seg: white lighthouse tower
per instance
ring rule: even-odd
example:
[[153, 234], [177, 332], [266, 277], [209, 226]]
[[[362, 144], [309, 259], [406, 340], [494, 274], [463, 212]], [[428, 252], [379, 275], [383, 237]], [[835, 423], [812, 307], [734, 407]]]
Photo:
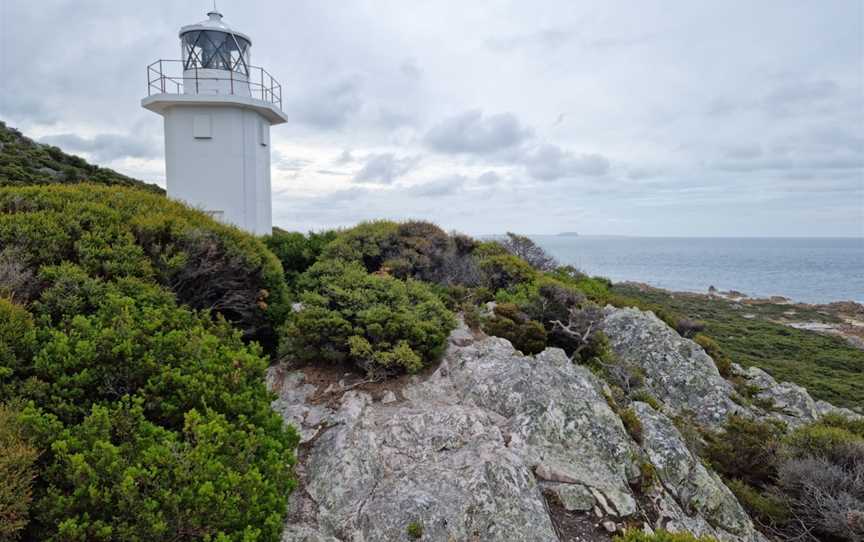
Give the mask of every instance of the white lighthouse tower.
[[182, 51], [181, 60], [157, 60], [148, 67], [148, 96], [142, 100], [142, 106], [164, 117], [166, 175], [168, 195], [205, 211], [217, 219], [258, 235], [270, 234], [272, 230], [270, 159], [270, 126], [287, 122], [282, 109], [281, 85], [263, 69], [250, 64], [251, 38], [233, 29], [222, 20], [223, 16], [214, 9], [205, 21], [182, 27], [179, 33]]

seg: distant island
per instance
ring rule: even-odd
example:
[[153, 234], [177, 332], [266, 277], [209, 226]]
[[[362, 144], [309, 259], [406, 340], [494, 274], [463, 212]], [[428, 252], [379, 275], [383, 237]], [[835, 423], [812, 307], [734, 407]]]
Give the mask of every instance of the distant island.
[[557, 236], [562, 237], [576, 237], [580, 235], [576, 232], [562, 232], [558, 234], [557, 235]]

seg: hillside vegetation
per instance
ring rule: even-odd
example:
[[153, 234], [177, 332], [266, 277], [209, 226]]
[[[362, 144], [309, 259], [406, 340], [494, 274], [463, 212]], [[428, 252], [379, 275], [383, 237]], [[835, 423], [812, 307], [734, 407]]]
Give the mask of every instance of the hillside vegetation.
[[[810, 331], [796, 329], [773, 321], [779, 314], [777, 304], [747, 305], [744, 310], [724, 299], [712, 298], [700, 295], [674, 294], [661, 290], [640, 288], [630, 285], [615, 285], [614, 292], [637, 300], [645, 306], [652, 306], [702, 324], [705, 333], [713, 338], [731, 360], [745, 367], [756, 366], [766, 370], [779, 380], [793, 382], [805, 387], [815, 398], [825, 400], [839, 406], [852, 408], [864, 405], [864, 351], [853, 347], [841, 338], [823, 335]], [[812, 314], [798, 315], [814, 321], [830, 321], [830, 317], [812, 310]], [[787, 310], [789, 306], [778, 308], [781, 312]], [[806, 309], [798, 307], [799, 312]]]
[[56, 147], [38, 143], [26, 137], [20, 132], [0, 121], [0, 186], [20, 186], [38, 184], [71, 184], [83, 182], [105, 185], [132, 186], [156, 193], [164, 193], [164, 190], [155, 185], [136, 180], [109, 169], [90, 164], [80, 157], [68, 154]]
[[0, 476], [10, 491], [0, 493], [0, 516], [9, 527], [0, 537], [19, 536], [25, 540], [87, 541], [184, 540], [278, 540], [293, 478], [292, 467], [298, 436], [271, 410], [263, 376], [270, 359], [253, 338], [271, 339], [288, 306], [280, 263], [260, 241], [161, 196], [138, 189], [81, 184], [0, 189], [0, 404]]

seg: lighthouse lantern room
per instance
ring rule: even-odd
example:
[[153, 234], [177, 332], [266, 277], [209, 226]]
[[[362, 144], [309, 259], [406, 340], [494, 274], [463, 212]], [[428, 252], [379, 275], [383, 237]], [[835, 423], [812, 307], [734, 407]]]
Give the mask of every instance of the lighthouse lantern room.
[[148, 96], [142, 100], [142, 106], [163, 116], [164, 122], [166, 177], [168, 195], [203, 210], [215, 218], [259, 235], [270, 234], [272, 229], [270, 162], [270, 126], [287, 122], [282, 109], [281, 85], [264, 68], [253, 66], [250, 61], [252, 41], [248, 36], [231, 28], [223, 19], [222, 14], [214, 10], [207, 14], [209, 19], [180, 28], [181, 60], [157, 60], [148, 66]]

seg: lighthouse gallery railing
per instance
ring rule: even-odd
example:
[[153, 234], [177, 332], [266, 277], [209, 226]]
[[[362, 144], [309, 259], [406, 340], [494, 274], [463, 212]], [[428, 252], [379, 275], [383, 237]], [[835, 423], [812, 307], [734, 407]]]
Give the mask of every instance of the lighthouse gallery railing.
[[[148, 96], [155, 94], [182, 94], [193, 95], [214, 93], [204, 91], [211, 88], [215, 82], [219, 85], [220, 91], [232, 95], [249, 96], [274, 105], [282, 110], [282, 85], [261, 67], [248, 66], [249, 75], [227, 70], [221, 70], [192, 68], [184, 72], [183, 60], [170, 60], [160, 59], [147, 66]], [[214, 73], [224, 74], [224, 76], [214, 76]]]

